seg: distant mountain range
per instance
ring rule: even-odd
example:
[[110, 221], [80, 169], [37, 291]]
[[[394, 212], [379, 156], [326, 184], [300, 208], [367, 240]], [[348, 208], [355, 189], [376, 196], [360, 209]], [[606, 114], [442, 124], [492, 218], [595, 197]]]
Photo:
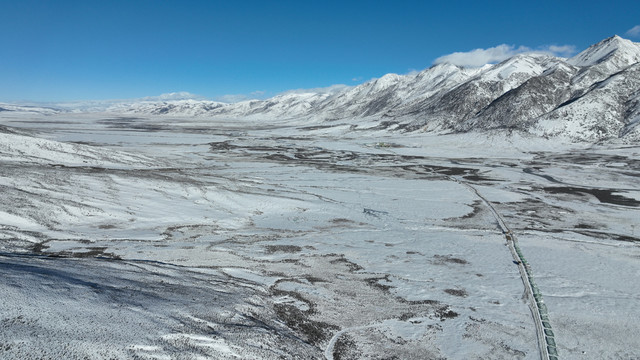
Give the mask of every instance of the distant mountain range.
[[545, 137], [561, 137], [573, 141], [595, 142], [616, 139], [626, 142], [637, 142], [640, 138], [640, 44], [613, 35], [569, 59], [534, 53], [516, 55], [500, 63], [479, 68], [463, 68], [449, 64], [439, 64], [417, 73], [406, 75], [389, 74], [354, 87], [347, 87], [331, 92], [309, 92], [284, 94], [267, 99], [228, 103], [199, 100], [145, 101], [112, 104], [107, 110], [111, 112], [134, 114], [221, 117], [227, 118], [306, 119], [310, 122], [349, 122], [357, 126], [360, 120], [377, 121], [379, 128], [402, 131], [455, 132], [484, 131], [517, 131]]

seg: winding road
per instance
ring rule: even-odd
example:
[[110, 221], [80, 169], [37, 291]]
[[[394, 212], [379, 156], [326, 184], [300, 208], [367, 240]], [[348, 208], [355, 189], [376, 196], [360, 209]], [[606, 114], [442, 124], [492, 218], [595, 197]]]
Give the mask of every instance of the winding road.
[[514, 260], [518, 267], [521, 278], [525, 288], [524, 298], [526, 299], [535, 323], [541, 359], [546, 360], [558, 360], [558, 353], [554, 334], [549, 319], [546, 306], [543, 301], [542, 296], [537, 286], [534, 281], [532, 271], [528, 263], [518, 245], [516, 236], [507, 225], [503, 217], [497, 211], [491, 202], [482, 195], [476, 188], [456, 177], [450, 176], [446, 176], [451, 180], [456, 182], [463, 186], [472, 192], [485, 203], [492, 213], [503, 233]]

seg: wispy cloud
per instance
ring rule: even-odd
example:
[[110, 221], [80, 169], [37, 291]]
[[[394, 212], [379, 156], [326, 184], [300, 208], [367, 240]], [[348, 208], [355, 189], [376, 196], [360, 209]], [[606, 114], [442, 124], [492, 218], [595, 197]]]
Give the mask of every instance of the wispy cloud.
[[513, 45], [502, 44], [497, 46], [485, 49], [480, 48], [465, 52], [457, 52], [439, 57], [433, 62], [436, 64], [445, 63], [449, 63], [460, 66], [467, 67], [479, 67], [486, 64], [497, 63], [519, 54], [530, 53], [541, 53], [565, 57], [570, 56], [576, 52], [575, 47], [571, 45], [553, 45], [545, 46], [535, 49], [525, 46], [516, 47]]
[[160, 101], [183, 100], [204, 100], [205, 97], [188, 92], [184, 91], [180, 91], [182, 92], [177, 92], [165, 93], [158, 96], [150, 96], [142, 98], [135, 100], [152, 101]]
[[549, 45], [551, 46], [544, 47], [540, 49], [540, 52], [543, 52], [548, 53], [552, 55], [564, 57], [569, 57], [573, 55], [577, 52], [575, 46], [571, 45], [563, 45], [559, 46], [555, 45]]
[[495, 47], [484, 49], [480, 48], [465, 52], [457, 52], [439, 57], [433, 62], [437, 64], [442, 63], [449, 63], [460, 66], [467, 67], [478, 67], [490, 63], [494, 63], [502, 61], [519, 53], [527, 51], [529, 49], [524, 47], [516, 48], [511, 45], [502, 44]]
[[628, 36], [633, 37], [640, 37], [640, 25], [637, 25], [632, 28], [628, 30], [625, 34]]
[[220, 96], [214, 98], [213, 100], [228, 103], [234, 103], [238, 102], [251, 100], [264, 99], [267, 93], [261, 90], [259, 91], [254, 91], [248, 94], [228, 94]]

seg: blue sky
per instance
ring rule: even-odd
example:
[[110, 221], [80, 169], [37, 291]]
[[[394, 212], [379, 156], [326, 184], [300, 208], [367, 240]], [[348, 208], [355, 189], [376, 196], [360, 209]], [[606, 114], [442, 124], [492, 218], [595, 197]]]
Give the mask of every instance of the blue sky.
[[57, 101], [136, 98], [181, 91], [197, 94], [209, 99], [221, 99], [271, 96], [290, 89], [323, 87], [335, 84], [353, 85], [392, 72], [401, 74], [430, 67], [438, 58], [452, 53], [484, 49], [503, 51], [523, 49], [568, 51], [572, 47], [578, 51], [615, 34], [640, 42], [640, 15], [640, 1], [548, 1], [526, 2], [504, 1], [316, 1], [237, 1], [193, 0], [171, 1], [153, 0], [103, 1], [39, 0], [0, 0], [0, 101]]

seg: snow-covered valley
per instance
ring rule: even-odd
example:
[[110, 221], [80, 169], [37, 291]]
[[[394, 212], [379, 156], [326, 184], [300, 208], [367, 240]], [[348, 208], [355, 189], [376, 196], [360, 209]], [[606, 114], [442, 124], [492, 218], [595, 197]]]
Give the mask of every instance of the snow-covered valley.
[[[374, 126], [353, 127], [348, 120], [309, 125], [308, 119], [290, 120], [237, 119], [109, 114], [42, 114], [34, 112], [0, 111], [0, 322], [0, 357], [5, 358], [290, 359], [431, 359], [540, 359], [552, 347], [549, 358], [576, 359], [640, 358], [637, 319], [640, 314], [640, 236], [636, 227], [640, 213], [640, 146], [619, 143], [573, 144], [533, 136], [467, 133], [443, 135], [393, 132]], [[530, 283], [523, 274], [524, 264], [509, 251], [515, 238], [542, 299], [533, 299], [526, 290]], [[545, 307], [544, 329], [536, 312]]]

